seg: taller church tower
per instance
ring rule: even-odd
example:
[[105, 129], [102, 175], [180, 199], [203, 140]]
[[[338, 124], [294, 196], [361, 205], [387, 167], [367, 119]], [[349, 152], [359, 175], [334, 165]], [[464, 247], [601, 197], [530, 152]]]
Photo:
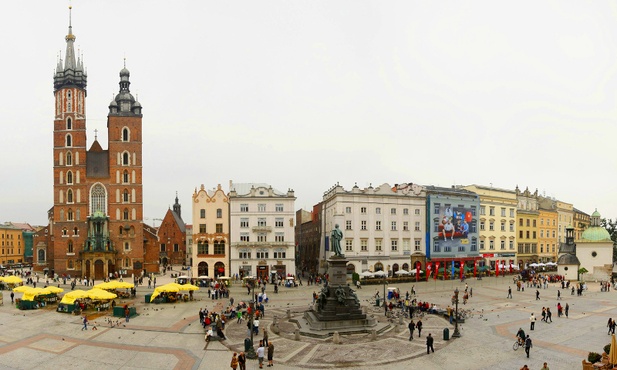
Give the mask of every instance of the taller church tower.
[[90, 149], [86, 150], [86, 130], [85, 107], [87, 77], [80, 57], [75, 55], [74, 47], [75, 37], [72, 32], [71, 15], [69, 11], [69, 28], [66, 43], [65, 61], [59, 60], [54, 78], [55, 114], [53, 138], [54, 168], [54, 206], [49, 213], [50, 219], [48, 244], [37, 247], [37, 266], [44, 266], [48, 273], [98, 279], [119, 274], [140, 276], [144, 272], [157, 271], [157, 266], [146, 267], [146, 244], [151, 243], [154, 248], [151, 232], [144, 236], [142, 173], [142, 107], [130, 93], [129, 71], [124, 67], [120, 72], [120, 90], [110, 104], [107, 123], [108, 135], [108, 149], [104, 150], [98, 141], [96, 135]]

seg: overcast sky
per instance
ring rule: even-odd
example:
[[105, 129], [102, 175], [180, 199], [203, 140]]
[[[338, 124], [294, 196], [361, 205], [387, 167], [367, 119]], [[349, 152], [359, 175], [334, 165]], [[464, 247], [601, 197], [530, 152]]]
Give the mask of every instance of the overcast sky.
[[[514, 189], [517, 184], [570, 203], [591, 215], [596, 207], [603, 217], [617, 218], [616, 166], [617, 102], [617, 6], [615, 2], [549, 1], [207, 1], [73, 1], [73, 30], [88, 73], [87, 123], [89, 147], [98, 128], [100, 143], [107, 149], [106, 124], [109, 103], [117, 90], [124, 57], [131, 74], [131, 91], [143, 105], [143, 162], [144, 212], [146, 219], [162, 218], [178, 191], [185, 221], [191, 224], [191, 198], [195, 187], [222, 184], [227, 191], [229, 182], [265, 182], [280, 190], [295, 189], [296, 208], [311, 208], [335, 182], [346, 187], [413, 182], [427, 185], [478, 184]], [[68, 1], [35, 0], [3, 2], [0, 23], [2, 89], [0, 93], [0, 174], [0, 220], [46, 224], [46, 211], [53, 205], [52, 137], [53, 123], [53, 73], [60, 50], [64, 58], [68, 20]]]

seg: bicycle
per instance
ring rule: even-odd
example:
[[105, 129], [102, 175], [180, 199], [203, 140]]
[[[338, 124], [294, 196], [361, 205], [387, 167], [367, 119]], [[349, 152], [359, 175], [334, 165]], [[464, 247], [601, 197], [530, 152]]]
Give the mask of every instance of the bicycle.
[[517, 339], [513, 345], [513, 349], [514, 351], [519, 350], [517, 349], [523, 345], [523, 343], [521, 343], [520, 339]]

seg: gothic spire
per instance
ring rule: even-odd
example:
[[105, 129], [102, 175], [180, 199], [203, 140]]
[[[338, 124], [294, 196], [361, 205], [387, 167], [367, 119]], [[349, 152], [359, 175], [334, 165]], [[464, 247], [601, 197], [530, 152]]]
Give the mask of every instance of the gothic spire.
[[65, 57], [65, 67], [64, 65], [65, 70], [71, 69], [75, 71], [76, 65], [75, 55], [74, 48], [74, 42], [76, 38], [72, 32], [72, 21], [71, 16], [72, 10], [72, 6], [69, 6], [69, 22], [68, 33], [65, 39], [67, 43]]
[[74, 47], [74, 43], [76, 38], [72, 31], [72, 6], [69, 6], [69, 22], [68, 33], [65, 38], [66, 44], [66, 49], [64, 61], [64, 66], [62, 66], [62, 60], [60, 57], [54, 79], [54, 88], [57, 90], [63, 87], [74, 86], [84, 89], [86, 88], [87, 80], [86, 74], [84, 71], [82, 58], [77, 62]]

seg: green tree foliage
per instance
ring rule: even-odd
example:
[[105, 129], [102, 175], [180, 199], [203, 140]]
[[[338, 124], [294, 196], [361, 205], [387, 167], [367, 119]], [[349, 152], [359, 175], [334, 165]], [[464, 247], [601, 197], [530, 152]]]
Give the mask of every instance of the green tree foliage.
[[605, 228], [609, 233], [613, 242], [613, 262], [617, 262], [617, 220], [613, 221], [612, 219], [608, 219], [605, 218], [601, 219], [601, 226]]

